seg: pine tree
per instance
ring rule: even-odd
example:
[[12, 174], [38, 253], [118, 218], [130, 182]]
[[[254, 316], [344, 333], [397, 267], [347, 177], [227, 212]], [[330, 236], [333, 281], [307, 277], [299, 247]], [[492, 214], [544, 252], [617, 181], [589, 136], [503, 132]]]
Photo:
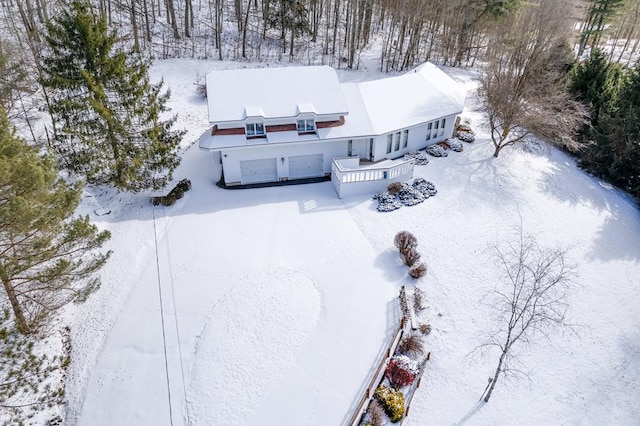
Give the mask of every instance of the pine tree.
[[73, 0], [48, 27], [47, 41], [52, 53], [44, 60], [46, 77], [42, 85], [54, 89], [50, 110], [57, 129], [53, 145], [65, 167], [72, 172], [86, 178], [87, 182], [95, 184], [110, 184], [119, 189], [137, 191], [153, 188], [158, 189], [166, 185], [179, 163], [178, 148], [184, 132], [171, 130], [177, 116], [163, 122], [159, 116], [167, 110], [166, 103], [170, 95], [169, 91], [162, 93], [162, 82], [151, 85], [148, 75], [148, 66], [135, 51], [128, 54], [116, 48], [117, 33], [108, 31], [106, 18], [98, 16], [86, 0]]
[[0, 108], [0, 279], [14, 315], [17, 328], [22, 334], [30, 334], [48, 319], [50, 315], [67, 303], [84, 301], [99, 285], [99, 279], [92, 274], [104, 265], [110, 254], [97, 252], [111, 235], [106, 231], [98, 232], [97, 228], [89, 222], [89, 217], [71, 217], [79, 203], [82, 188], [78, 184], [71, 186], [58, 177], [53, 158], [39, 157], [36, 151], [14, 135], [4, 110]]

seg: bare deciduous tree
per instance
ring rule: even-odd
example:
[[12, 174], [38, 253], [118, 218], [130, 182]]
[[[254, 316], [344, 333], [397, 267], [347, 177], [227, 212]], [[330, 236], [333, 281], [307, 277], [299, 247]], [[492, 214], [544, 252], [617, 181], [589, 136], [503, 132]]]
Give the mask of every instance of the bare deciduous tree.
[[524, 234], [520, 228], [518, 240], [500, 247], [495, 247], [497, 261], [504, 270], [504, 279], [494, 290], [488, 293], [486, 298], [494, 311], [498, 327], [496, 331], [488, 337], [487, 341], [475, 349], [481, 351], [491, 348], [499, 348], [500, 355], [496, 369], [482, 397], [488, 403], [500, 375], [518, 371], [510, 367], [515, 355], [512, 348], [517, 345], [527, 345], [537, 337], [548, 336], [553, 327], [571, 327], [566, 318], [568, 306], [567, 295], [572, 283], [573, 269], [567, 262], [567, 249], [548, 249], [539, 247], [533, 237]]
[[524, 141], [528, 135], [535, 134], [546, 142], [572, 150], [577, 150], [580, 146], [575, 137], [577, 130], [585, 123], [587, 112], [583, 105], [572, 98], [566, 91], [568, 65], [571, 60], [571, 53], [567, 48], [569, 24], [564, 18], [566, 4], [553, 0], [541, 0], [524, 8], [504, 27], [503, 34], [499, 34], [491, 48], [490, 61], [480, 82], [479, 93], [488, 115], [491, 137], [495, 150], [493, 156], [497, 157], [503, 148]]

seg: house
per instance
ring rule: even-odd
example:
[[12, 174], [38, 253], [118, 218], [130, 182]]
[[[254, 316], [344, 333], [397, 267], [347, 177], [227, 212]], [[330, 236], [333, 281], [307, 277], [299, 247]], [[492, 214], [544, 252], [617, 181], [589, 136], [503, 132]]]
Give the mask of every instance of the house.
[[225, 184], [229, 186], [331, 176], [339, 196], [381, 190], [393, 181], [410, 179], [413, 174], [413, 161], [403, 159], [405, 153], [451, 137], [456, 117], [462, 112], [465, 94], [452, 79], [431, 63], [426, 63], [405, 74], [372, 81], [356, 83], [339, 83], [335, 70], [327, 66], [292, 67], [213, 71], [206, 76], [210, 130], [201, 137], [199, 144], [202, 150], [220, 153]]

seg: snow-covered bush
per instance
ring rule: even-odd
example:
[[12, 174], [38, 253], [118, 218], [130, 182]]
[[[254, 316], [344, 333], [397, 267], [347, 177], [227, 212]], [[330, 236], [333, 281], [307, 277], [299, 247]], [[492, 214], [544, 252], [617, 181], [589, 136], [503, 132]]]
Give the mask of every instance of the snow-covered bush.
[[394, 362], [413, 374], [414, 376], [418, 376], [421, 368], [419, 363], [405, 355], [395, 355], [391, 358]]
[[475, 138], [475, 134], [472, 132], [457, 132], [456, 134], [456, 138], [463, 142], [470, 143], [474, 142]]
[[404, 254], [416, 249], [418, 245], [417, 238], [411, 233], [407, 231], [399, 231], [394, 238], [394, 244], [401, 254]]
[[415, 378], [415, 374], [407, 369], [401, 364], [394, 361], [394, 359], [391, 359], [385, 371], [385, 376], [393, 388], [398, 389], [409, 385], [414, 382]]
[[441, 146], [437, 144], [433, 144], [426, 147], [425, 151], [430, 155], [436, 157], [446, 157], [448, 156], [448, 152]]
[[396, 210], [402, 207], [402, 204], [396, 200], [396, 197], [386, 192], [381, 193], [377, 194], [372, 197], [378, 201], [377, 210], [381, 212], [388, 212]]
[[419, 151], [411, 151], [406, 154], [405, 153], [404, 159], [411, 159], [411, 158], [415, 159], [415, 165], [424, 165], [428, 164], [429, 160], [428, 156], [423, 152]]
[[413, 250], [410, 250], [405, 253], [401, 253], [402, 260], [405, 265], [410, 267], [414, 265], [416, 262], [420, 260], [421, 256], [417, 251], [412, 249]]
[[412, 186], [423, 194], [427, 198], [436, 195], [437, 191], [434, 184], [428, 181], [423, 178], [416, 178], [412, 184]]
[[403, 393], [382, 385], [375, 390], [374, 397], [380, 402], [387, 413], [391, 421], [395, 423], [401, 420], [404, 414], [405, 406], [405, 398]]
[[463, 145], [461, 141], [457, 139], [453, 139], [447, 140], [447, 143], [452, 151], [458, 152], [462, 152], [463, 150]]
[[385, 413], [384, 409], [378, 400], [375, 399], [369, 403], [367, 410], [363, 416], [359, 426], [386, 426], [387, 422], [387, 417]]
[[389, 194], [394, 195], [398, 194], [402, 189], [403, 188], [403, 184], [400, 182], [395, 182], [388, 185], [387, 190]]
[[420, 336], [413, 334], [405, 337], [400, 341], [396, 350], [400, 354], [405, 355], [409, 357], [416, 358], [424, 353], [424, 346], [420, 337]]
[[426, 267], [423, 263], [418, 263], [420, 264], [413, 265], [409, 270], [409, 274], [411, 277], [416, 279], [421, 278], [425, 276], [427, 272], [427, 268]]
[[401, 203], [407, 206], [412, 206], [424, 202], [426, 198], [423, 194], [412, 186], [408, 185], [404, 185], [402, 189], [398, 194], [398, 197]]

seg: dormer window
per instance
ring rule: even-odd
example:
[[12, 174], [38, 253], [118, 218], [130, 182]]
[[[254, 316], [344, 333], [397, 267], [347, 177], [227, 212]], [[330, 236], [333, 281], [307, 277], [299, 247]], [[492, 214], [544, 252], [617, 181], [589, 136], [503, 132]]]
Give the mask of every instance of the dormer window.
[[264, 124], [262, 123], [247, 123], [246, 126], [246, 136], [249, 137], [256, 137], [263, 136], [265, 135], [265, 131]]
[[315, 131], [315, 123], [313, 119], [300, 119], [302, 120], [297, 120], [297, 129], [298, 133], [314, 133]]

